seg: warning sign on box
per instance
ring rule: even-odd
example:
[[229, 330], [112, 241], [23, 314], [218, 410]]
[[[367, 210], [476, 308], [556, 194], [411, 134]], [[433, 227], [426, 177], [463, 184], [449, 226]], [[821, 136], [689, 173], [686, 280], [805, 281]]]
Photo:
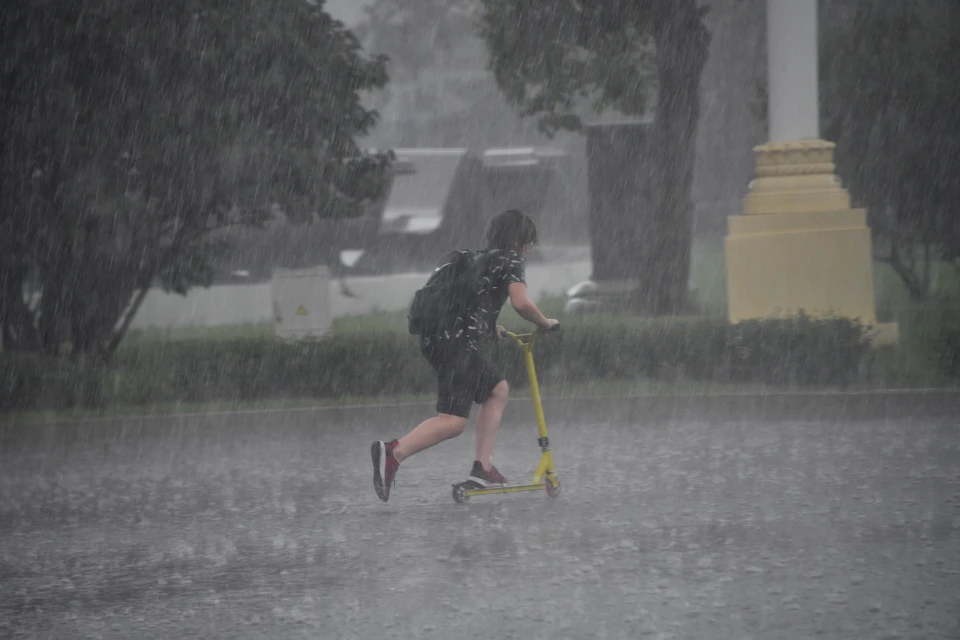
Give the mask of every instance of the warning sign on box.
[[275, 328], [277, 336], [286, 339], [320, 338], [329, 332], [331, 324], [329, 294], [329, 270], [325, 267], [291, 270], [279, 269], [274, 270], [271, 286], [274, 307], [277, 311], [275, 315]]

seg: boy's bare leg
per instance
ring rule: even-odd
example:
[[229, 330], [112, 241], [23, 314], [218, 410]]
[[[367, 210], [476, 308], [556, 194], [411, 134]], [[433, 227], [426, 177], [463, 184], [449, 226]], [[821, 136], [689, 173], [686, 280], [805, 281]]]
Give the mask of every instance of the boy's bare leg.
[[421, 423], [405, 436], [399, 439], [393, 450], [393, 454], [398, 463], [420, 451], [431, 447], [445, 440], [457, 437], [463, 433], [467, 423], [467, 419], [462, 417], [448, 414], [440, 414]]
[[501, 381], [494, 389], [491, 395], [483, 405], [477, 415], [476, 434], [476, 458], [487, 472], [492, 467], [492, 453], [509, 393], [509, 387], [507, 381]]

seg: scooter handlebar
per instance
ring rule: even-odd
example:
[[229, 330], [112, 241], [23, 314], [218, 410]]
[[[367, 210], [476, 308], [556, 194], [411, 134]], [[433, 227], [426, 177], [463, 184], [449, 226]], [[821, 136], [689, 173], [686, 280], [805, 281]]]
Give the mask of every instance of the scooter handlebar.
[[521, 341], [524, 339], [533, 339], [537, 334], [560, 332], [560, 324], [559, 322], [548, 329], [539, 329], [533, 332], [521, 333], [516, 333], [506, 330], [499, 334], [501, 338], [509, 338], [517, 341]]

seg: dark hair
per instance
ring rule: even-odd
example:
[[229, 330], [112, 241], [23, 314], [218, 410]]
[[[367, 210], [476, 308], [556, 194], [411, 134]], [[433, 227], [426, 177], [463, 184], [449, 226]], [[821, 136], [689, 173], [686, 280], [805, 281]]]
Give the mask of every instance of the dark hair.
[[539, 242], [535, 223], [528, 216], [517, 210], [511, 209], [499, 214], [491, 220], [487, 233], [487, 241], [489, 249], [512, 249], [516, 250], [528, 245], [535, 245]]

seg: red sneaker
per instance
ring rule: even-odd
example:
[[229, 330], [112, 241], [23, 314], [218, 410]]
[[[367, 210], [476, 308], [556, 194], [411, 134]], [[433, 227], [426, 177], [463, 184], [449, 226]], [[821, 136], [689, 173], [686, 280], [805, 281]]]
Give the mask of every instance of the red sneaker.
[[480, 462], [475, 460], [468, 480], [473, 481], [485, 487], [496, 485], [504, 485], [508, 484], [508, 480], [493, 466], [488, 470], [484, 470]]
[[380, 441], [374, 442], [371, 447], [371, 454], [374, 472], [373, 483], [376, 492], [381, 501], [385, 502], [389, 500], [390, 492], [394, 482], [399, 463], [393, 455], [393, 450], [397, 443], [397, 439], [387, 443]]

